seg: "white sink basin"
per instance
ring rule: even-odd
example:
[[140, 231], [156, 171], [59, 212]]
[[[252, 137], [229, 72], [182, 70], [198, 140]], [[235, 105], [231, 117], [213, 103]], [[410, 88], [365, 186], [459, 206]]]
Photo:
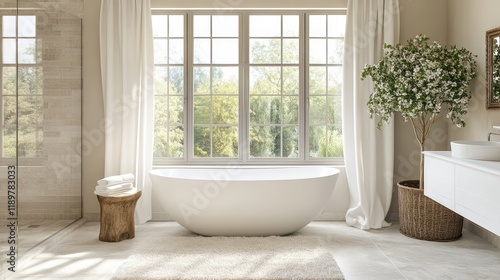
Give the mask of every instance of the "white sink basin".
[[496, 161], [500, 161], [500, 142], [480, 141], [472, 141], [467, 140], [463, 141], [451, 141], [451, 151], [453, 157], [468, 159], [481, 160]]

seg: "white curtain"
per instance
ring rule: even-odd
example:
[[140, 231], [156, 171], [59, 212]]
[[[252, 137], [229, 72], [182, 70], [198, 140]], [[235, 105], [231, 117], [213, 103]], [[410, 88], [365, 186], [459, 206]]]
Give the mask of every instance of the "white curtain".
[[105, 116], [105, 176], [117, 175], [125, 173], [135, 174], [137, 187], [142, 190], [142, 195], [136, 206], [135, 223], [143, 223], [151, 219], [151, 184], [148, 172], [152, 169], [153, 123], [153, 44], [151, 14], [151, 5], [149, 0], [102, 0], [101, 4], [100, 23], [100, 42], [101, 70], [104, 100]]
[[372, 64], [378, 62], [383, 56], [383, 43], [395, 44], [399, 43], [399, 11], [398, 0], [348, 0], [346, 33], [345, 37], [343, 79], [343, 126], [345, 161], [350, 194], [350, 206], [346, 216], [346, 221], [349, 225], [364, 229], [379, 228], [390, 225], [384, 220], [390, 206], [393, 186], [394, 128], [393, 124], [383, 126], [382, 130], [375, 129], [378, 120], [369, 118], [367, 102], [374, 87], [368, 77], [365, 81], [360, 81], [360, 75], [365, 64]]

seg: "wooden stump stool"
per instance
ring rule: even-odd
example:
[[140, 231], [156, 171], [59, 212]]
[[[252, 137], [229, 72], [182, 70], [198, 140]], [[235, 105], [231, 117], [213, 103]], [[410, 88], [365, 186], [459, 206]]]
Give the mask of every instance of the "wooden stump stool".
[[107, 197], [96, 195], [100, 204], [100, 227], [99, 240], [107, 242], [117, 242], [126, 239], [131, 239], [135, 237], [135, 233], [134, 212], [136, 204], [141, 195], [141, 191], [139, 191], [132, 195], [117, 197]]

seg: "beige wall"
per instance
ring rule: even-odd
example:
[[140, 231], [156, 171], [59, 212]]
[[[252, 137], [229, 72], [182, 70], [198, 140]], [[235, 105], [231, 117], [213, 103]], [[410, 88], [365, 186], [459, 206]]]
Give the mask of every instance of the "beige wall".
[[[230, 0], [188, 0], [190, 1], [182, 0], [151, 0], [152, 8], [166, 8], [173, 9], [171, 8], [185, 9], [194, 8], [201, 9], [199, 8], [214, 9], [230, 9], [253, 8], [284, 8], [282, 7], [291, 8], [305, 8], [309, 9], [316, 8], [345, 8], [347, 5], [347, 0], [310, 0], [306, 1], [302, 0]], [[286, 5], [282, 4], [286, 2]]]
[[[469, 111], [465, 118], [466, 124], [466, 128], [457, 128], [450, 124], [448, 127], [449, 141], [458, 140], [486, 140], [488, 133], [492, 131], [492, 125], [500, 125], [500, 110], [486, 110], [485, 106], [486, 102], [485, 79], [485, 33], [486, 31], [500, 26], [500, 17], [497, 15], [500, 10], [500, 1], [496, 0], [483, 0], [479, 1], [457, 0], [449, 0], [448, 5], [449, 14], [448, 29], [448, 35], [449, 43], [464, 47], [477, 54], [478, 70], [478, 76], [472, 84], [472, 90], [473, 96], [469, 104]], [[481, 236], [500, 248], [500, 237], [467, 222], [465, 227]]]
[[83, 118], [82, 129], [83, 133], [82, 150], [83, 157], [82, 184], [83, 208], [84, 217], [93, 220], [98, 220], [99, 204], [96, 197], [93, 192], [96, 185], [96, 181], [102, 178], [104, 174], [104, 144], [103, 133], [101, 129], [101, 123], [104, 118], [103, 107], [103, 102], [100, 72], [99, 43], [99, 20], [100, 0], [84, 0], [84, 7], [83, 32], [83, 91], [82, 102], [83, 106], [82, 111]]

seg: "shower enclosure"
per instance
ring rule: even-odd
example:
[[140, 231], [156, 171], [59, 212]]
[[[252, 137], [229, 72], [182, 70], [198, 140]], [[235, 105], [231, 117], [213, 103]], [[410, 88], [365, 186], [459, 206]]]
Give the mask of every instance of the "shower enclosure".
[[30, 249], [75, 221], [82, 217], [81, 176], [81, 145], [82, 139], [81, 124], [82, 66], [82, 26], [83, 0], [1, 0], [0, 5], [0, 177], [0, 217], [2, 221], [0, 242], [2, 256], [6, 256], [10, 251], [12, 231], [8, 225], [16, 224], [14, 235], [16, 251], [20, 261]]

